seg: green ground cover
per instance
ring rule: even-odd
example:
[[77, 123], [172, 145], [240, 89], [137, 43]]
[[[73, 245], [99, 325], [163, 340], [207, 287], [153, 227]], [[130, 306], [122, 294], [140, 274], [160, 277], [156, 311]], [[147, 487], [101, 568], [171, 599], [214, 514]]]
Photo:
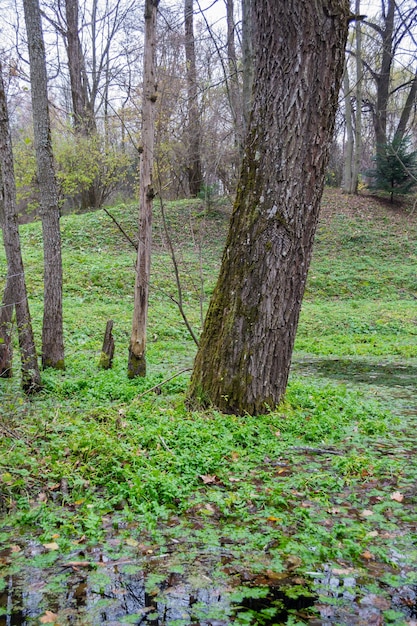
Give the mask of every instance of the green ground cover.
[[[315, 594], [334, 611], [342, 611], [319, 572], [354, 578], [356, 602], [371, 595], [382, 624], [411, 624], [413, 616], [406, 604], [392, 601], [395, 589], [417, 585], [416, 508], [417, 467], [415, 461], [417, 403], [414, 399], [417, 379], [417, 215], [404, 207], [391, 208], [370, 197], [350, 198], [327, 190], [296, 343], [293, 371], [285, 402], [272, 413], [254, 418], [225, 416], [215, 411], [188, 412], [184, 402], [189, 372], [176, 373], [191, 368], [196, 348], [175, 306], [176, 287], [159, 208], [155, 207], [154, 249], [149, 322], [148, 378], [132, 381], [127, 379], [127, 351], [133, 303], [134, 250], [104, 212], [62, 217], [65, 294], [66, 372], [43, 371], [44, 391], [29, 400], [20, 393], [17, 357], [13, 380], [0, 380], [0, 492], [3, 587], [11, 574], [28, 565], [26, 546], [29, 537], [43, 547], [35, 565], [56, 577], [55, 565], [83, 548], [83, 559], [91, 547], [99, 544], [112, 560], [127, 554], [147, 567], [145, 543], [154, 555], [168, 555], [162, 575], [154, 565], [147, 578], [150, 588], [166, 576], [166, 571], [186, 573], [194, 560], [208, 560], [211, 580], [233, 581], [235, 597], [259, 593], [285, 580], [287, 596]], [[181, 272], [185, 309], [197, 334], [218, 271], [230, 208], [225, 200], [206, 209], [199, 201], [169, 203], [166, 209]], [[42, 256], [40, 224], [36, 221], [21, 228], [34, 330], [39, 345], [42, 308]], [[282, 606], [278, 604], [238, 612], [229, 606], [229, 620], [243, 624], [311, 624], [318, 607], [301, 612], [297, 608], [273, 621]], [[97, 369], [106, 320], [113, 319], [117, 353], [112, 371]], [[131, 237], [135, 237], [136, 207], [123, 205], [110, 210]], [[84, 615], [82, 624], [100, 623]], [[352, 615], [339, 622], [356, 624]], [[57, 623], [70, 623], [58, 614]], [[50, 607], [40, 604], [40, 615]]]

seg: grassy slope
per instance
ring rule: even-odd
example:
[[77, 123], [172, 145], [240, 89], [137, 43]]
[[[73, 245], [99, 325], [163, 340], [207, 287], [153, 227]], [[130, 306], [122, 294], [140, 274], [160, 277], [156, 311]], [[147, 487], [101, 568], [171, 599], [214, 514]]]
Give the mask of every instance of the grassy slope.
[[[1, 382], [0, 503], [9, 526], [0, 539], [16, 544], [13, 526], [27, 526], [44, 543], [54, 541], [62, 552], [88, 542], [106, 541], [119, 523], [130, 522], [121, 533], [123, 548], [136, 554], [135, 541], [146, 527], [159, 551], [166, 551], [169, 538], [181, 538], [180, 561], [200, 551], [220, 552], [224, 536], [232, 543], [228, 572], [293, 572], [303, 575], [326, 564], [372, 570], [376, 579], [398, 585], [398, 553], [408, 553], [408, 564], [402, 568], [401, 580], [412, 580], [417, 560], [412, 542], [415, 535], [415, 483], [417, 472], [412, 455], [415, 445], [415, 415], [404, 416], [360, 392], [358, 387], [330, 384], [327, 378], [297, 374], [297, 363], [308, 355], [329, 360], [342, 357], [370, 365], [396, 361], [415, 374], [417, 353], [416, 330], [417, 279], [415, 274], [417, 218], [391, 209], [370, 198], [350, 199], [331, 190], [327, 191], [296, 345], [295, 370], [284, 405], [274, 413], [259, 418], [227, 418], [214, 411], [189, 414], [184, 407], [187, 372], [162, 385], [162, 394], [142, 393], [183, 368], [191, 367], [195, 348], [169, 295], [175, 295], [173, 275], [156, 207], [155, 246], [149, 328], [149, 378], [130, 382], [125, 376], [131, 317], [134, 252], [103, 212], [63, 218], [67, 372], [44, 371], [45, 392], [29, 403], [20, 393], [17, 378]], [[227, 205], [219, 205], [206, 214], [197, 202], [177, 202], [167, 208], [182, 270], [185, 306], [197, 331], [200, 326], [199, 300], [200, 274], [204, 275], [204, 294], [208, 298], [218, 269], [228, 212]], [[42, 301], [40, 227], [37, 222], [21, 228], [35, 331], [39, 339]], [[113, 370], [106, 372], [96, 369], [105, 323], [111, 317], [115, 322], [116, 356]], [[129, 233], [134, 235], [135, 207], [117, 207], [113, 211]]]

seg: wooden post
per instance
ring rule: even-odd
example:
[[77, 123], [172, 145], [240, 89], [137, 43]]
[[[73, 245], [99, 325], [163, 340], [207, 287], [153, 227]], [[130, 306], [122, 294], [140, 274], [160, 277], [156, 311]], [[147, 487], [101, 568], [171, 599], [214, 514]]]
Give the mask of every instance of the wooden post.
[[99, 363], [99, 368], [106, 369], [111, 369], [114, 355], [115, 345], [114, 339], [112, 333], [113, 324], [113, 320], [108, 320], [106, 326], [102, 350]]

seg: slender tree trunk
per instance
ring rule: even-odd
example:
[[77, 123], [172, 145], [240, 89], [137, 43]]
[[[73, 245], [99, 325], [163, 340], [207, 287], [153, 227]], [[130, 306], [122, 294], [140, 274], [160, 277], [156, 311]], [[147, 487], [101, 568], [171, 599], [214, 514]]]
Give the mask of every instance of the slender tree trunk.
[[34, 341], [26, 288], [17, 219], [15, 182], [13, 164], [13, 158], [6, 98], [2, 74], [2, 68], [0, 62], [0, 154], [1, 176], [3, 184], [4, 211], [3, 228], [3, 238], [8, 267], [7, 281], [3, 301], [6, 308], [2, 309], [0, 324], [0, 336], [6, 337], [5, 351], [0, 351], [0, 375], [10, 375], [7, 369], [11, 364], [10, 339], [10, 327], [12, 305], [15, 307], [21, 358], [22, 386], [27, 393], [38, 391], [41, 387], [41, 383]]
[[188, 155], [188, 178], [190, 195], [193, 197], [197, 196], [200, 191], [202, 183], [201, 151], [200, 147], [201, 141], [201, 130], [198, 101], [198, 93], [194, 31], [193, 8], [193, 0], [185, 0], [184, 5], [185, 31], [185, 46], [186, 66], [187, 88], [187, 101], [188, 122], [187, 133]]
[[242, 0], [242, 64], [243, 78], [242, 89], [243, 111], [243, 119], [245, 131], [248, 127], [250, 114], [252, 103], [253, 69], [254, 65], [253, 50], [253, 41], [251, 9], [253, 0]]
[[140, 193], [138, 250], [137, 254], [132, 331], [129, 348], [128, 369], [129, 378], [146, 375], [146, 334], [148, 311], [148, 303], [152, 234], [152, 207], [154, 195], [152, 178], [154, 147], [155, 106], [157, 94], [155, 63], [156, 33], [157, 11], [159, 0], [145, 0], [145, 32], [143, 74], [142, 133], [142, 149], [140, 165]]
[[[65, 0], [66, 32], [66, 43], [74, 120], [74, 128], [76, 135], [96, 139], [97, 129], [94, 108], [94, 100], [89, 93], [89, 85], [83, 52], [79, 35], [79, 0]], [[96, 184], [94, 181], [88, 189], [83, 189], [81, 195], [81, 209], [97, 208], [101, 202]], [[94, 22], [91, 27], [94, 29]]]
[[[6, 280], [6, 284], [3, 295], [0, 311], [0, 378], [8, 378], [12, 377], [12, 318], [14, 306], [12, 287], [12, 280], [7, 276]], [[4, 220], [1, 225], [4, 229]]]
[[37, 164], [37, 173], [40, 195], [40, 208], [43, 232], [44, 258], [44, 308], [42, 338], [42, 367], [53, 367], [57, 369], [64, 369], [63, 316], [62, 309], [62, 275], [61, 242], [59, 219], [58, 193], [53, 160], [48, 102], [45, 54], [40, 12], [38, 0], [23, 0], [29, 52], [34, 134]]
[[243, 154], [244, 132], [243, 115], [242, 98], [239, 81], [238, 65], [236, 52], [235, 39], [234, 0], [226, 0], [227, 20], [227, 50], [229, 74], [229, 83], [228, 87], [230, 104], [235, 132], [235, 141], [237, 149], [238, 157], [237, 163], [239, 163]]
[[[352, 179], [351, 192], [356, 194], [358, 191], [359, 177], [362, 152], [362, 108], [363, 76], [362, 51], [362, 38], [361, 21], [357, 19], [355, 28], [356, 40], [356, 105], [355, 128], [355, 142]], [[356, 0], [355, 7], [355, 15], [360, 16], [360, 0]]]
[[[6, 277], [6, 283], [0, 308], [0, 377], [5, 378], [12, 377], [12, 343], [11, 339], [12, 323], [12, 318], [14, 306], [12, 292], [12, 285], [10, 280]], [[0, 124], [6, 124], [5, 128], [2, 126], [0, 132], [6, 132], [6, 136], [1, 144], [7, 146], [8, 129], [7, 114], [7, 103], [5, 97], [4, 89], [2, 87], [1, 92], [1, 98], [4, 98], [4, 104], [0, 104], [1, 112], [6, 111], [6, 119], [0, 120]], [[3, 231], [5, 220], [3, 194], [0, 194], [0, 226]], [[0, 166], [0, 189], [3, 190], [3, 185], [2, 174], [3, 166]], [[0, 64], [0, 79], [2, 82], [1, 66]], [[2, 152], [6, 156], [6, 147]]]
[[79, 36], [79, 7], [78, 0], [65, 0], [66, 30], [66, 35], [68, 63], [74, 119], [74, 126], [76, 131], [85, 136], [89, 135], [96, 132], [96, 126], [93, 108], [88, 95], [88, 82], [84, 57]]
[[407, 97], [406, 102], [402, 111], [400, 119], [394, 136], [393, 143], [397, 145], [401, 142], [404, 137], [406, 133], [407, 125], [412, 111], [415, 104], [417, 100], [417, 69], [416, 73], [412, 82], [410, 90]]
[[288, 0], [278, 3], [274, 0], [259, 0], [253, 4], [254, 49], [258, 52], [254, 80], [254, 101], [241, 175], [219, 278], [210, 304], [194, 366], [189, 393], [189, 401], [213, 405], [227, 413], [258, 414], [274, 408], [281, 399], [286, 388], [295, 336], [312, 250], [330, 145], [332, 139], [338, 95], [343, 69], [349, 10], [349, 0]]
[[349, 79], [347, 63], [346, 62], [343, 80], [344, 103], [345, 115], [346, 139], [344, 147], [344, 160], [343, 175], [342, 190], [348, 194], [352, 193], [353, 164], [354, 142], [353, 122], [352, 117], [351, 91]]

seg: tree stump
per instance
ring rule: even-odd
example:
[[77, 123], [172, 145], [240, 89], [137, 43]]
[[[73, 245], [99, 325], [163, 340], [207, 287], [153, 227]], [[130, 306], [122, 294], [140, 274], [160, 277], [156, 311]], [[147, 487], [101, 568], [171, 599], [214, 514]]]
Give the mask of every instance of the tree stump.
[[106, 369], [111, 369], [112, 365], [115, 347], [114, 339], [112, 333], [113, 324], [113, 320], [108, 320], [106, 326], [102, 350], [99, 363], [99, 368]]

